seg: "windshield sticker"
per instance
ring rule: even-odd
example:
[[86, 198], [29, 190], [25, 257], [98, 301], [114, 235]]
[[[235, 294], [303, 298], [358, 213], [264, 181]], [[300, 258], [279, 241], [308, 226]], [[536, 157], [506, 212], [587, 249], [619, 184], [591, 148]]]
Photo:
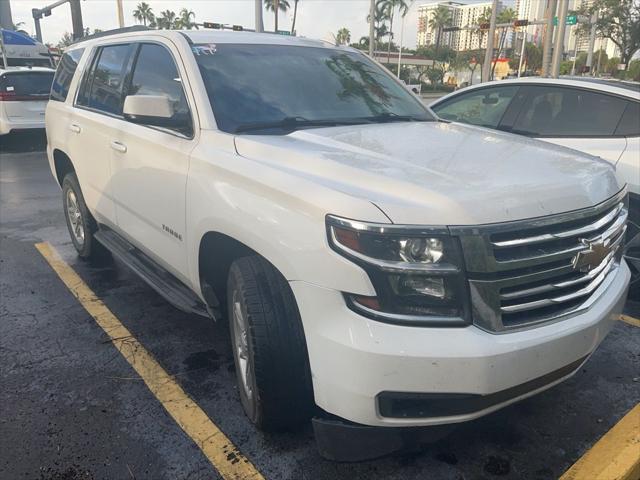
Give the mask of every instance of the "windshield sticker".
[[216, 53], [216, 45], [214, 44], [197, 44], [199, 45], [194, 45], [192, 46], [192, 50], [194, 54], [199, 56], [202, 55], [212, 55]]

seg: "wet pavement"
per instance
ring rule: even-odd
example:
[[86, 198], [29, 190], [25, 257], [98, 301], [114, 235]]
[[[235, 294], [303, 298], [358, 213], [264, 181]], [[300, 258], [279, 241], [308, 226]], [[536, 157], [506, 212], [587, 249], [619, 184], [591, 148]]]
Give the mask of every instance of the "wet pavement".
[[[60, 189], [48, 169], [42, 133], [0, 138], [0, 479], [78, 480], [95, 479], [218, 479], [216, 471], [192, 440], [176, 424], [112, 344], [104, 332], [65, 287], [33, 245], [38, 242], [49, 241], [120, 320], [267, 479], [479, 479], [552, 479], [558, 477], [639, 401], [640, 395], [640, 329], [620, 321], [582, 370], [559, 386], [484, 418], [460, 426], [444, 439], [417, 452], [354, 464], [329, 462], [318, 456], [310, 426], [300, 432], [266, 435], [255, 430], [244, 417], [237, 395], [227, 328], [210, 320], [177, 311], [118, 262], [87, 263], [78, 259], [68, 236], [62, 212]], [[627, 314], [640, 318], [640, 304], [628, 302]]]

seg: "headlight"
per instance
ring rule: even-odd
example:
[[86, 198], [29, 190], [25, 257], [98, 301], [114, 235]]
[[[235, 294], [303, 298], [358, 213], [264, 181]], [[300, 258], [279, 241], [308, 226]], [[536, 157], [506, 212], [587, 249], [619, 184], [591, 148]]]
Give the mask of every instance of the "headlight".
[[361, 266], [368, 274], [376, 291], [376, 297], [366, 297], [345, 293], [348, 305], [360, 314], [386, 322], [415, 325], [456, 326], [467, 325], [470, 317], [467, 286], [464, 275], [462, 257], [459, 244], [456, 238], [449, 235], [447, 229], [438, 229], [407, 226], [371, 224], [344, 219], [329, 215], [327, 219], [327, 229], [330, 245], [337, 252]]

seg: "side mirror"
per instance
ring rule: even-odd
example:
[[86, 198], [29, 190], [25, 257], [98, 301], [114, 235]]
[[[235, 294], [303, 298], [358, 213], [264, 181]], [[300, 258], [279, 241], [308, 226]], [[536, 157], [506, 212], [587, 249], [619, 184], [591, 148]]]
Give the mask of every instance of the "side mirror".
[[125, 98], [123, 109], [123, 115], [126, 120], [133, 123], [163, 127], [181, 130], [190, 128], [189, 120], [180, 115], [175, 115], [173, 109], [170, 99], [166, 96], [160, 95], [130, 95]]
[[494, 105], [498, 103], [499, 102], [499, 98], [497, 97], [492, 97], [488, 95], [483, 98], [482, 103], [486, 105]]

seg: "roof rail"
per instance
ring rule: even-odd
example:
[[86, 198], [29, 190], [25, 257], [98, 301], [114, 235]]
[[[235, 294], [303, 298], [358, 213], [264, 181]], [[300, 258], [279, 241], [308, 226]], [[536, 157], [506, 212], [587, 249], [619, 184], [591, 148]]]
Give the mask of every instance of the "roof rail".
[[135, 32], [153, 30], [147, 26], [141, 25], [136, 25], [134, 26], [121, 28], [108, 30], [92, 34], [92, 35], [85, 36], [73, 42], [71, 45], [75, 45], [88, 40], [92, 40], [98, 38], [105, 37], [118, 34]]

